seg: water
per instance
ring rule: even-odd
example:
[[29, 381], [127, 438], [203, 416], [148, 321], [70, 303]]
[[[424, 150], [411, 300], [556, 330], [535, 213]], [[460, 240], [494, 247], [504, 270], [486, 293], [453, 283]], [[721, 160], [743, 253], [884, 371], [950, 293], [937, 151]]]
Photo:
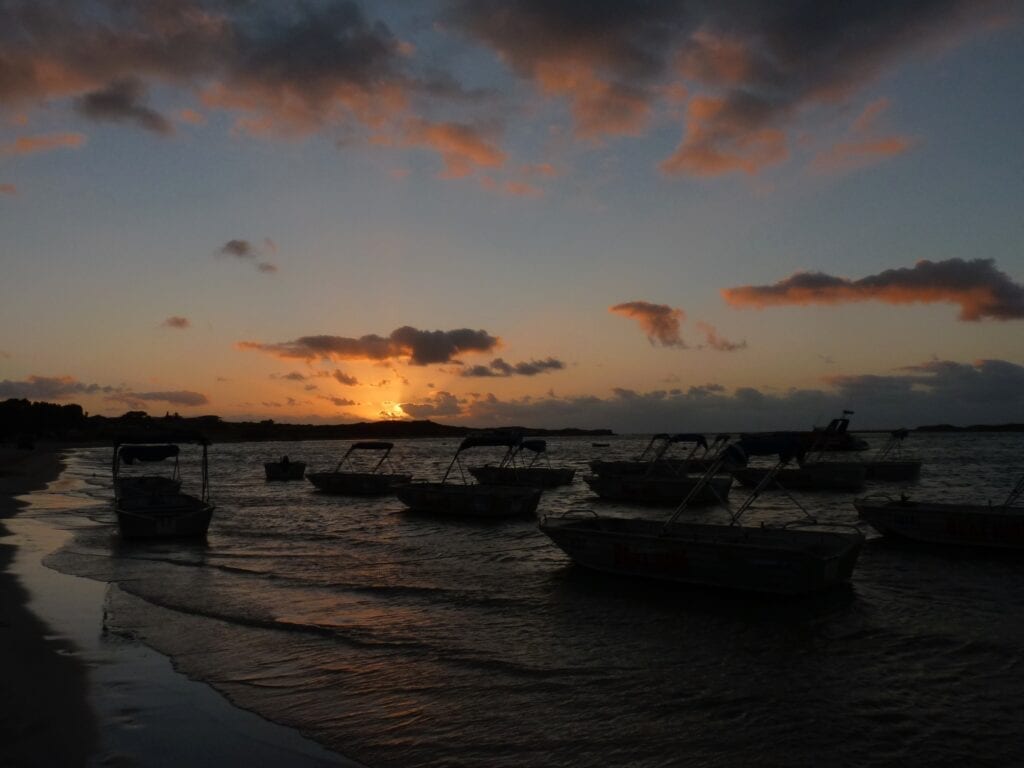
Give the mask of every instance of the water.
[[[1024, 666], [1024, 561], [893, 547], [880, 538], [868, 541], [850, 586], [824, 598], [796, 601], [658, 585], [595, 575], [573, 567], [531, 520], [477, 522], [432, 518], [407, 512], [395, 498], [365, 500], [319, 495], [308, 482], [267, 484], [261, 463], [286, 453], [315, 471], [333, 468], [345, 443], [224, 444], [211, 447], [211, 485], [217, 506], [207, 545], [172, 543], [120, 545], [110, 504], [109, 449], [73, 451], [62, 492], [84, 507], [56, 502], [44, 514], [76, 534], [47, 564], [62, 570], [119, 584], [107, 597], [106, 630], [135, 636], [170, 655], [179, 669], [218, 688], [234, 701], [371, 766], [621, 766], [850, 765], [1018, 765], [1024, 763]], [[875, 485], [874, 492], [909, 492], [916, 498], [1002, 500], [1019, 474], [1024, 435], [912, 435], [907, 445], [926, 463], [918, 485]], [[544, 492], [540, 515], [592, 504], [581, 477], [590, 458], [624, 458], [641, 451], [647, 439], [622, 437], [599, 449], [585, 439], [549, 440], [552, 463], [580, 468], [573, 486]], [[439, 479], [452, 455], [455, 440], [399, 441], [400, 463], [420, 479]], [[848, 496], [803, 494], [800, 501], [826, 520], [853, 522], [857, 517]], [[792, 503], [775, 494], [748, 521], [792, 518]], [[661, 515], [667, 512], [601, 504], [604, 513]], [[199, 479], [193, 456], [181, 468], [187, 485]]]

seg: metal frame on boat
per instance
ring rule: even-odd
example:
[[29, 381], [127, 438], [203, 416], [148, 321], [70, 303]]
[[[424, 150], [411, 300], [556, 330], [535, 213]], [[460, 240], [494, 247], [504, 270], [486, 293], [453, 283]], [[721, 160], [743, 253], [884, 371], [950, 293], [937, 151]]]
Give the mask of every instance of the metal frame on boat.
[[915, 501], [903, 496], [896, 500], [886, 496], [871, 496], [855, 499], [854, 504], [860, 517], [883, 535], [897, 539], [928, 544], [991, 549], [1009, 551], [1024, 551], [1024, 506], [1018, 505], [1024, 493], [1024, 475], [1011, 490], [1004, 502], [999, 505], [988, 504]]
[[[462, 462], [462, 454], [467, 450], [484, 447], [496, 447], [513, 448], [519, 444], [521, 437], [517, 435], [497, 435], [493, 436], [473, 436], [465, 438], [458, 447], [453, 458], [440, 482], [414, 482], [398, 487], [395, 492], [399, 499], [413, 510], [444, 515], [484, 518], [495, 518], [531, 515], [535, 512], [542, 493], [542, 488], [520, 485], [495, 485], [469, 484], [465, 477], [467, 469]], [[447, 482], [456, 466], [459, 470], [462, 484]]]
[[[397, 473], [390, 459], [395, 444], [384, 441], [361, 441], [352, 444], [332, 472], [309, 473], [306, 478], [321, 492], [331, 494], [362, 496], [377, 496], [392, 493], [397, 487], [409, 483], [412, 479], [411, 475]], [[365, 451], [382, 452], [381, 457], [369, 471], [356, 471], [353, 454]], [[388, 471], [380, 471], [386, 467]], [[353, 468], [346, 470], [346, 466]]]
[[[547, 441], [542, 439], [524, 438], [518, 444], [509, 446], [505, 454], [497, 466], [493, 465], [470, 467], [468, 471], [480, 483], [486, 485], [524, 485], [542, 488], [549, 488], [572, 483], [576, 469], [551, 467], [547, 451]], [[533, 453], [532, 457], [528, 463], [520, 462], [524, 450]], [[543, 456], [544, 465], [536, 466]]]
[[[584, 481], [603, 500], [669, 506], [675, 506], [696, 487], [700, 485], [699, 493], [691, 499], [691, 504], [715, 504], [727, 497], [732, 486], [732, 477], [726, 473], [711, 477], [704, 483], [702, 476], [686, 474], [698, 450], [704, 448], [704, 457], [709, 453], [709, 445], [702, 434], [682, 433], [673, 435], [657, 436], [661, 441], [651, 459], [644, 465], [645, 472], [637, 473], [631, 464], [623, 463], [626, 471], [617, 475], [612, 467], [603, 468], [603, 473], [585, 476]], [[682, 443], [693, 443], [693, 446], [685, 458], [668, 463], [664, 457], [669, 448]], [[724, 444], [716, 439], [715, 445], [724, 448]], [[704, 470], [716, 465], [713, 461]]]
[[728, 447], [702, 477], [704, 487], [723, 466], [744, 463], [746, 454], [778, 453], [779, 459], [774, 468], [731, 515], [729, 525], [678, 522], [704, 488], [695, 486], [666, 521], [600, 516], [588, 509], [587, 516], [543, 517], [539, 526], [577, 565], [604, 572], [705, 586], [790, 595], [801, 595], [825, 591], [850, 578], [865, 537], [859, 530], [844, 531], [823, 527], [805, 511], [805, 519], [778, 526], [742, 527], [741, 518], [776, 474], [801, 451], [795, 435], [782, 442], [759, 443], [750, 438]]
[[[121, 537], [125, 539], [169, 538], [202, 538], [206, 536], [214, 508], [209, 502], [208, 440], [200, 436], [185, 437], [171, 436], [163, 441], [154, 435], [139, 439], [124, 439], [115, 441], [112, 468], [114, 492], [114, 506]], [[178, 444], [184, 441], [201, 445], [201, 490], [199, 497], [181, 492], [178, 458], [180, 450]], [[121, 463], [131, 465], [137, 461], [154, 462], [173, 457], [176, 461], [170, 478], [152, 475], [134, 476], [121, 474]]]

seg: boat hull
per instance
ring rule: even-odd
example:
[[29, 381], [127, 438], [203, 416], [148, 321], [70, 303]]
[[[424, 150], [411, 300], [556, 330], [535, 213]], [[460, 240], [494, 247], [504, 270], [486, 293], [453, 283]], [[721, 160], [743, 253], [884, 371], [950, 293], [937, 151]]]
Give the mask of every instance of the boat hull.
[[[776, 479], [783, 488], [816, 491], [858, 491], [862, 489], [867, 475], [867, 466], [861, 462], [842, 463], [838, 462], [823, 462], [796, 468], [783, 468], [776, 474]], [[755, 487], [771, 469], [760, 467], [748, 467], [734, 471], [733, 475], [742, 486]]]
[[976, 547], [1013, 551], [1024, 551], [1024, 508], [1015, 507], [960, 504], [901, 500], [897, 501], [865, 498], [855, 500], [854, 504], [860, 517], [885, 536], [927, 544]]
[[527, 486], [489, 485], [458, 485], [442, 483], [411, 483], [396, 489], [396, 496], [413, 511], [462, 517], [493, 518], [529, 516], [535, 513], [542, 493], [541, 489]]
[[269, 462], [264, 464], [266, 477], [267, 481], [287, 481], [302, 480], [305, 474], [306, 466], [305, 462], [290, 462], [286, 464], [279, 462]]
[[751, 528], [719, 525], [673, 524], [669, 532], [664, 534], [662, 521], [608, 518], [544, 519], [539, 527], [578, 565], [602, 572], [710, 587], [788, 595], [803, 595], [827, 591], [850, 579], [863, 541], [861, 534], [797, 529]]
[[519, 485], [540, 488], [551, 488], [572, 483], [575, 473], [575, 469], [540, 467], [518, 468], [490, 466], [472, 467], [468, 470], [478, 482], [485, 485]]
[[595, 460], [587, 463], [593, 475], [601, 477], [642, 476], [674, 476], [687, 471], [690, 463], [685, 459], [661, 459], [654, 461], [618, 460]]
[[194, 497], [183, 494], [161, 498], [150, 497], [146, 499], [120, 499], [115, 508], [121, 538], [128, 540], [157, 539], [205, 538], [212, 518], [213, 506]]
[[324, 473], [311, 473], [306, 477], [318, 490], [324, 493], [338, 495], [365, 496], [379, 496], [393, 493], [396, 488], [411, 481], [411, 475], [371, 473], [326, 472]]
[[922, 462], [917, 460], [901, 460], [889, 461], [882, 460], [878, 461], [869, 461], [865, 462], [867, 468], [866, 479], [870, 481], [887, 481], [891, 482], [912, 481], [919, 479]]
[[[627, 475], [621, 476], [602, 476], [590, 475], [583, 479], [597, 495], [606, 500], [663, 506], [675, 506], [682, 502], [702, 478], [694, 476], [646, 476], [640, 477]], [[732, 476], [714, 476], [689, 503], [693, 505], [717, 504], [727, 499], [732, 483]]]

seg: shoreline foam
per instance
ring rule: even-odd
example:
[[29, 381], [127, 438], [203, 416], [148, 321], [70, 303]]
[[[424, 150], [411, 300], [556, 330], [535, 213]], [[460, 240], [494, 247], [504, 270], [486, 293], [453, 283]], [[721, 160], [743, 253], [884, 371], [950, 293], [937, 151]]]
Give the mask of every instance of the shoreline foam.
[[56, 453], [42, 450], [25, 455], [0, 454], [0, 516], [3, 540], [0, 544], [0, 606], [3, 610], [0, 625], [0, 674], [4, 675], [6, 691], [0, 706], [0, 763], [20, 765], [184, 765], [265, 764], [288, 766], [353, 766], [357, 765], [289, 729], [235, 706], [215, 690], [174, 670], [168, 658], [133, 638], [107, 633], [103, 620], [109, 591], [117, 586], [54, 571], [43, 565], [43, 558], [63, 544], [71, 534], [46, 522], [47, 511], [54, 509], [53, 499], [42, 500], [33, 511], [32, 495], [46, 495], [45, 489], [58, 482], [63, 465]]

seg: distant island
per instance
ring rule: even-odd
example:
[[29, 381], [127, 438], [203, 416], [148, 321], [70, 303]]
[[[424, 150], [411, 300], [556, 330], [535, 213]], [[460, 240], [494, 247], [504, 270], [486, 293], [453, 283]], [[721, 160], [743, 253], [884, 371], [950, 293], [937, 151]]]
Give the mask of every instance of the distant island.
[[78, 442], [110, 442], [119, 438], [145, 439], [150, 434], [157, 440], [162, 435], [200, 435], [215, 443], [277, 441], [428, 438], [461, 437], [479, 433], [513, 432], [543, 437], [566, 436], [606, 437], [615, 434], [611, 429], [537, 428], [517, 426], [484, 429], [440, 424], [429, 420], [393, 420], [325, 425], [279, 423], [269, 419], [252, 422], [229, 422], [216, 415], [184, 417], [176, 413], [153, 417], [144, 411], [130, 411], [116, 417], [89, 415], [77, 404], [63, 405], [19, 399], [9, 399], [0, 403], [0, 440], [28, 444], [34, 439], [48, 439]]

